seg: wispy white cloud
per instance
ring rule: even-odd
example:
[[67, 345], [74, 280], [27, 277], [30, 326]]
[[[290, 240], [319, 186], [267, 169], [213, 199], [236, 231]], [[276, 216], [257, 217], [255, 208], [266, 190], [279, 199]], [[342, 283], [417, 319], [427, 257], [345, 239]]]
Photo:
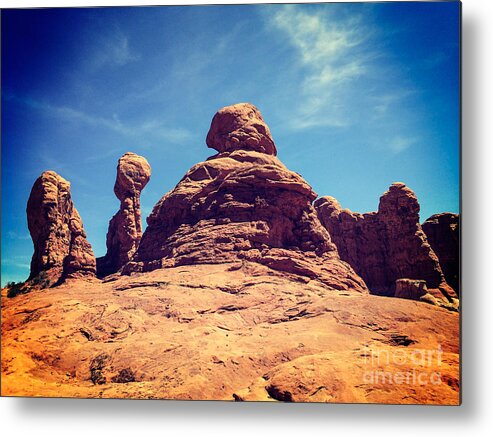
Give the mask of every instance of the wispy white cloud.
[[405, 137], [401, 136], [396, 136], [390, 140], [388, 145], [390, 150], [395, 153], [399, 153], [404, 151], [408, 149], [410, 147], [417, 142], [416, 138]]
[[19, 255], [15, 255], [13, 256], [8, 256], [4, 258], [2, 258], [2, 266], [6, 266], [15, 267], [21, 269], [29, 269], [30, 267], [30, 260], [29, 256]]
[[115, 112], [111, 117], [96, 116], [67, 106], [60, 106], [28, 98], [9, 95], [7, 98], [22, 104], [42, 111], [64, 120], [83, 124], [89, 126], [99, 127], [111, 130], [121, 135], [133, 138], [138, 138], [147, 135], [159, 140], [168, 141], [172, 143], [182, 143], [193, 138], [193, 134], [186, 129], [178, 127], [172, 127], [167, 125], [161, 121], [153, 119], [144, 121], [140, 123], [123, 123]]
[[355, 16], [343, 19], [339, 19], [328, 13], [314, 12], [310, 13], [294, 5], [286, 5], [273, 15], [272, 22], [280, 30], [286, 34], [291, 45], [295, 47], [299, 56], [298, 62], [304, 73], [304, 79], [301, 85], [301, 98], [298, 117], [294, 119], [294, 127], [300, 129], [316, 126], [345, 126], [349, 121], [340, 114], [341, 104], [341, 97], [345, 89], [367, 72], [368, 66], [367, 57], [361, 54], [360, 49], [369, 38], [369, 29], [364, 29], [359, 17]]
[[409, 131], [408, 120], [404, 115], [410, 98], [418, 92], [410, 84], [399, 81], [399, 73], [377, 41], [385, 31], [372, 25], [367, 14], [346, 13], [335, 5], [323, 9], [315, 7], [311, 8], [291, 4], [279, 8], [269, 19], [269, 23], [283, 35], [291, 48], [295, 50], [293, 69], [298, 72], [300, 79], [299, 86], [290, 90], [292, 101], [296, 102], [288, 119], [292, 130], [301, 130], [315, 128], [355, 128], [370, 135], [377, 131], [380, 136], [392, 132], [389, 137], [381, 136], [374, 149], [384, 148], [388, 153], [395, 154], [403, 152], [417, 143], [418, 139], [394, 134]]
[[149, 133], [156, 137], [176, 143], [181, 143], [185, 142], [189, 140], [193, 137], [192, 133], [186, 129], [177, 127], [176, 128], [168, 126], [161, 121], [157, 120], [150, 120], [143, 123], [137, 128], [140, 133]]
[[401, 104], [409, 97], [415, 95], [418, 91], [411, 89], [404, 89], [392, 92], [381, 93], [371, 97], [372, 107], [372, 115], [374, 120], [387, 116], [389, 113], [396, 105]]
[[30, 236], [27, 232], [25, 233], [20, 233], [13, 231], [8, 231], [6, 234], [6, 235], [9, 239], [18, 240], [30, 240]]
[[87, 37], [90, 42], [90, 55], [85, 58], [88, 63], [89, 68], [94, 71], [109, 67], [119, 67], [140, 59], [140, 55], [131, 49], [128, 36], [116, 25], [105, 27], [101, 30], [92, 29], [90, 34]]

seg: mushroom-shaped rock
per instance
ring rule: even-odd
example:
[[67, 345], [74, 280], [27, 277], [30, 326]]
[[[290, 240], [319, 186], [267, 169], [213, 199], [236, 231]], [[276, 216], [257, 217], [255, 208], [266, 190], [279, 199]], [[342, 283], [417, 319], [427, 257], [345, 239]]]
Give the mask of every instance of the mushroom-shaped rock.
[[34, 245], [34, 252], [31, 263], [30, 282], [43, 288], [59, 283], [68, 278], [93, 277], [96, 271], [96, 261], [91, 246], [87, 241], [81, 218], [72, 201], [70, 191], [70, 183], [53, 171], [45, 171], [34, 183], [27, 205], [27, 214], [28, 226]]
[[406, 278], [413, 280], [424, 280], [431, 295], [435, 297], [435, 301], [444, 306], [454, 309], [457, 305], [457, 295], [447, 283], [436, 255], [432, 249], [419, 223], [419, 204], [414, 192], [403, 183], [398, 182], [391, 185], [389, 189], [381, 196], [378, 211], [364, 214], [355, 213], [347, 209], [343, 209], [333, 197], [323, 197], [314, 202], [321, 223], [325, 226], [337, 248], [342, 259], [349, 263], [364, 280], [372, 293], [391, 296], [395, 295], [397, 279]]
[[364, 283], [348, 264], [341, 261], [326, 229], [322, 226], [312, 205], [316, 195], [308, 183], [298, 174], [289, 170], [274, 155], [275, 149], [268, 130], [259, 113], [251, 104], [240, 104], [220, 110], [214, 118], [207, 144], [222, 152], [192, 167], [173, 190], [166, 194], [155, 206], [147, 221], [148, 225], [133, 259], [123, 268], [123, 274], [191, 264], [233, 263], [270, 269], [271, 274], [298, 275], [303, 281], [318, 280], [333, 289], [368, 292]]
[[241, 103], [222, 108], [214, 115], [206, 140], [208, 147], [216, 150], [221, 153], [239, 150], [255, 151], [275, 156], [277, 153], [276, 148], [269, 129], [265, 122], [259, 110], [253, 105], [249, 103]]
[[98, 276], [105, 276], [116, 272], [130, 260], [138, 247], [142, 236], [142, 229], [140, 203], [140, 194], [150, 179], [151, 171], [150, 166], [145, 158], [127, 151], [118, 161], [117, 174], [114, 191], [120, 202], [120, 209], [113, 217], [110, 222], [106, 240], [107, 252], [105, 256], [98, 259]]

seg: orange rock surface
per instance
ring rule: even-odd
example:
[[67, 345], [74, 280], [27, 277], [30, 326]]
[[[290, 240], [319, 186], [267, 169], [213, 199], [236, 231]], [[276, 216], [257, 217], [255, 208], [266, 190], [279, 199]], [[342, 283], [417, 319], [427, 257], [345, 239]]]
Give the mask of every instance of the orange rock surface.
[[97, 397], [341, 402], [361, 402], [451, 404], [459, 404], [459, 314], [420, 302], [330, 289], [321, 282], [273, 270], [257, 263], [237, 262], [224, 264], [185, 266], [157, 270], [108, 282], [74, 280], [47, 291], [39, 290], [2, 301], [2, 395], [25, 396]]
[[35, 182], [31, 191], [26, 210], [27, 214], [28, 226], [34, 247], [34, 252], [31, 262], [30, 282], [42, 288], [56, 284], [68, 278], [91, 277], [96, 274], [96, 262], [92, 248], [86, 238], [86, 234], [79, 214], [72, 201], [70, 190], [70, 183], [54, 171], [45, 171]]

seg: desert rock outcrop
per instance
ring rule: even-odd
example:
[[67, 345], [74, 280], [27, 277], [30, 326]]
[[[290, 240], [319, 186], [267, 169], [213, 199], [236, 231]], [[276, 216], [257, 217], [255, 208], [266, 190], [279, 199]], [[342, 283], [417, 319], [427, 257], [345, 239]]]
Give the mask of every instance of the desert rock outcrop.
[[445, 278], [452, 288], [459, 294], [460, 248], [460, 223], [458, 214], [450, 213], [442, 213], [433, 215], [422, 224], [422, 228], [426, 235], [429, 243], [438, 257]]
[[110, 222], [106, 240], [107, 252], [105, 256], [98, 259], [98, 276], [104, 276], [116, 272], [130, 260], [138, 247], [142, 234], [140, 199], [141, 192], [150, 179], [151, 169], [145, 158], [127, 151], [119, 160], [117, 168], [117, 174], [114, 191], [120, 202], [120, 209], [113, 217]]
[[68, 278], [91, 277], [95, 275], [96, 269], [96, 262], [91, 246], [87, 241], [81, 218], [73, 204], [70, 191], [70, 183], [53, 171], [45, 171], [34, 183], [27, 205], [27, 214], [28, 226], [34, 245], [34, 252], [31, 263], [31, 271], [28, 281], [44, 288], [59, 283]]
[[289, 170], [275, 157], [276, 149], [269, 131], [258, 110], [252, 104], [240, 104], [222, 109], [214, 116], [206, 143], [220, 152], [192, 167], [174, 189], [165, 195], [156, 205], [147, 220], [148, 226], [132, 261], [125, 266], [124, 273], [155, 270], [159, 268], [195, 264], [212, 264], [243, 261], [253, 261], [267, 266], [274, 270], [293, 274], [305, 281], [316, 279], [335, 289], [353, 289], [366, 292], [366, 286], [347, 263], [341, 261], [326, 229], [322, 226], [312, 205], [317, 195], [301, 176]]
[[390, 296], [394, 295], [396, 281], [403, 278], [422, 280], [426, 281], [428, 291], [441, 304], [448, 307], [457, 307], [457, 297], [454, 291], [446, 282], [437, 257], [429, 244], [419, 222], [419, 204], [413, 191], [402, 183], [395, 183], [381, 196], [378, 211], [364, 214], [355, 213], [343, 208], [333, 197], [323, 197], [314, 202], [320, 219], [329, 232], [339, 251], [340, 257], [349, 263], [364, 280], [372, 293]]

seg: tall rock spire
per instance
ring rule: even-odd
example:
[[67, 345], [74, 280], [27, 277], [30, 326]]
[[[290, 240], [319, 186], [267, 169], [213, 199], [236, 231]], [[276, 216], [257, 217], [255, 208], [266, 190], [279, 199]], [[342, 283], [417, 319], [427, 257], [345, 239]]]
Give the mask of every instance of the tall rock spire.
[[31, 263], [30, 282], [43, 288], [57, 284], [68, 278], [93, 277], [96, 271], [96, 261], [91, 246], [86, 239], [86, 234], [79, 214], [73, 204], [70, 191], [70, 183], [53, 171], [45, 171], [34, 183], [27, 205], [27, 211], [28, 226], [34, 245], [34, 252]]
[[127, 151], [118, 161], [117, 174], [114, 191], [120, 202], [120, 208], [110, 221], [106, 239], [107, 251], [106, 255], [98, 260], [98, 276], [105, 276], [116, 272], [130, 260], [137, 249], [142, 235], [142, 229], [140, 203], [140, 194], [150, 179], [151, 169], [145, 158]]

